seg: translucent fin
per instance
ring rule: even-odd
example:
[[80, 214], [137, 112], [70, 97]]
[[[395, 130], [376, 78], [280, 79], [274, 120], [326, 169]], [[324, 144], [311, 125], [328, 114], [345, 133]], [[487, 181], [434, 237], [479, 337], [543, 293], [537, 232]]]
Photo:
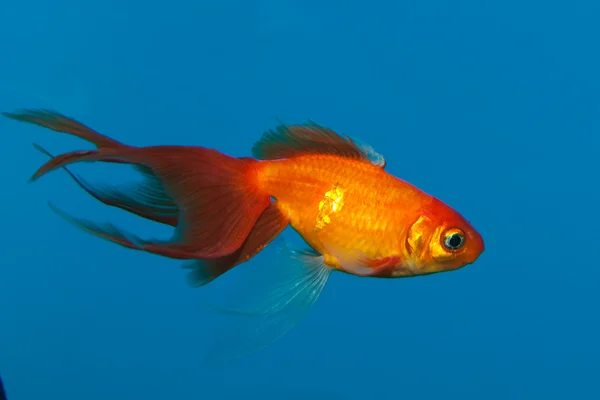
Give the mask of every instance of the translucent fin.
[[360, 147], [362, 151], [366, 156], [373, 164], [382, 167], [380, 168], [385, 168], [386, 164], [386, 160], [381, 154], [374, 150], [372, 146], [364, 142], [354, 138], [351, 139]]
[[[165, 192], [161, 183], [149, 169], [143, 166], [137, 165], [133, 165], [134, 168], [143, 175], [144, 179], [142, 182], [118, 188], [113, 186], [105, 185], [95, 185], [76, 175], [66, 166], [63, 168], [79, 186], [96, 199], [107, 205], [117, 207], [130, 212], [147, 219], [173, 226], [178, 225], [178, 216], [179, 212], [178, 208], [174, 202]], [[34, 144], [34, 148], [52, 159], [54, 156], [40, 145]]]
[[306, 154], [331, 154], [358, 160], [367, 161], [385, 168], [385, 160], [383, 156], [375, 151], [371, 146], [363, 142], [357, 142], [348, 136], [339, 134], [330, 129], [322, 127], [311, 121], [306, 124], [292, 126], [280, 125], [274, 130], [267, 131], [253, 147], [252, 152], [257, 159], [267, 160], [289, 158]]
[[[308, 313], [324, 289], [332, 270], [323, 264], [324, 257], [312, 251], [299, 251], [289, 250], [282, 239], [278, 239], [276, 248], [278, 255], [265, 262], [247, 267], [249, 279], [242, 281], [243, 287], [228, 291], [228, 299], [238, 305], [211, 308], [215, 311], [226, 314], [225, 319], [226, 326], [217, 330], [218, 338], [210, 351], [208, 359], [214, 362], [227, 362], [262, 350], [282, 337], [301, 321]], [[231, 296], [236, 296], [232, 301]]]

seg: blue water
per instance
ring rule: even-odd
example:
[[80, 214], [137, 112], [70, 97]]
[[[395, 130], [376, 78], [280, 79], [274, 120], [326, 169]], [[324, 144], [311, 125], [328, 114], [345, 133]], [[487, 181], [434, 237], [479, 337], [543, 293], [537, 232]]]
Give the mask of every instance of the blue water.
[[[456, 272], [403, 280], [377, 280], [334, 275], [307, 320], [269, 349], [228, 366], [204, 364], [214, 317], [200, 308], [202, 289], [189, 288], [179, 262], [124, 249], [72, 228], [49, 210], [47, 200], [79, 216], [114, 221], [147, 237], [165, 235], [169, 230], [99, 204], [84, 193], [60, 170], [31, 185], [26, 180], [46, 158], [30, 146], [35, 141], [56, 153], [82, 148], [83, 142], [37, 127], [0, 119], [3, 253], [0, 270], [0, 371], [10, 400], [47, 399], [448, 399], [600, 399], [597, 377], [600, 371], [599, 261], [600, 59], [599, 1], [353, 1], [229, 0], [211, 1], [48, 1], [4, 2], [0, 8], [0, 110], [51, 107], [119, 140], [136, 145], [181, 144], [211, 146], [234, 156], [249, 155], [252, 144], [279, 119], [292, 124], [310, 119], [370, 143], [387, 158], [389, 172], [410, 181], [459, 210], [483, 235], [487, 249], [476, 263]], [[81, 165], [73, 169], [86, 177], [107, 182], [122, 178], [118, 169], [102, 165]]]

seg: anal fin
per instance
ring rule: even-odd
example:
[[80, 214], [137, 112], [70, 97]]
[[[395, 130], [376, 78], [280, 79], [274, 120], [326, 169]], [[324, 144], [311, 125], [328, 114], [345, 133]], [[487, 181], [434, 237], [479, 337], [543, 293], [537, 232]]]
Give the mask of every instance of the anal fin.
[[221, 275], [225, 273], [234, 267], [249, 260], [257, 254], [285, 229], [290, 221], [278, 209], [276, 202], [272, 202], [266, 210], [261, 215], [250, 233], [241, 248], [233, 254], [216, 259], [202, 260], [196, 260], [183, 266], [184, 269], [189, 269], [188, 280], [191, 286], [196, 287], [204, 286]]

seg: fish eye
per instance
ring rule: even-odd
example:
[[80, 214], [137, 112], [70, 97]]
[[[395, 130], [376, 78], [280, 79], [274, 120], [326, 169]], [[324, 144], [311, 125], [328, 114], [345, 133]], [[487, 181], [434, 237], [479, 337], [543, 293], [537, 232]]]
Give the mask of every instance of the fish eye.
[[449, 229], [444, 235], [444, 246], [450, 250], [455, 251], [459, 249], [464, 245], [465, 241], [465, 235], [461, 230], [457, 229]]

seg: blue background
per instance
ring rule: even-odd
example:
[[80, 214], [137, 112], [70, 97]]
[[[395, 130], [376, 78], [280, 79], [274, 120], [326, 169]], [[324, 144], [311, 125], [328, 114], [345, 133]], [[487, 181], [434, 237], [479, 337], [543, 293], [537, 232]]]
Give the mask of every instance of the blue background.
[[[469, 219], [485, 238], [487, 250], [476, 263], [456, 272], [403, 280], [376, 280], [334, 275], [308, 318], [283, 339], [265, 351], [228, 366], [210, 366], [201, 361], [210, 343], [211, 316], [199, 307], [201, 289], [189, 288], [179, 262], [124, 249], [85, 234], [60, 220], [46, 206], [47, 199], [79, 216], [115, 221], [147, 237], [168, 233], [167, 229], [111, 209], [91, 199], [60, 170], [30, 185], [26, 179], [46, 158], [30, 147], [36, 141], [55, 153], [81, 148], [82, 142], [42, 128], [0, 119], [3, 254], [0, 271], [0, 368], [10, 400], [29, 399], [362, 399], [597, 399], [600, 349], [599, 235], [600, 53], [599, 1], [339, 1], [244, 0], [198, 1], [41, 1], [3, 2], [0, 7], [0, 109], [7, 112], [24, 107], [49, 107], [76, 118], [101, 132], [135, 145], [164, 144], [204, 145], [238, 156], [249, 155], [252, 144], [279, 119], [292, 124], [310, 119], [370, 143], [388, 159], [387, 170], [449, 203]], [[100, 164], [74, 168], [86, 176], [110, 182], [119, 177], [114, 169]]]

